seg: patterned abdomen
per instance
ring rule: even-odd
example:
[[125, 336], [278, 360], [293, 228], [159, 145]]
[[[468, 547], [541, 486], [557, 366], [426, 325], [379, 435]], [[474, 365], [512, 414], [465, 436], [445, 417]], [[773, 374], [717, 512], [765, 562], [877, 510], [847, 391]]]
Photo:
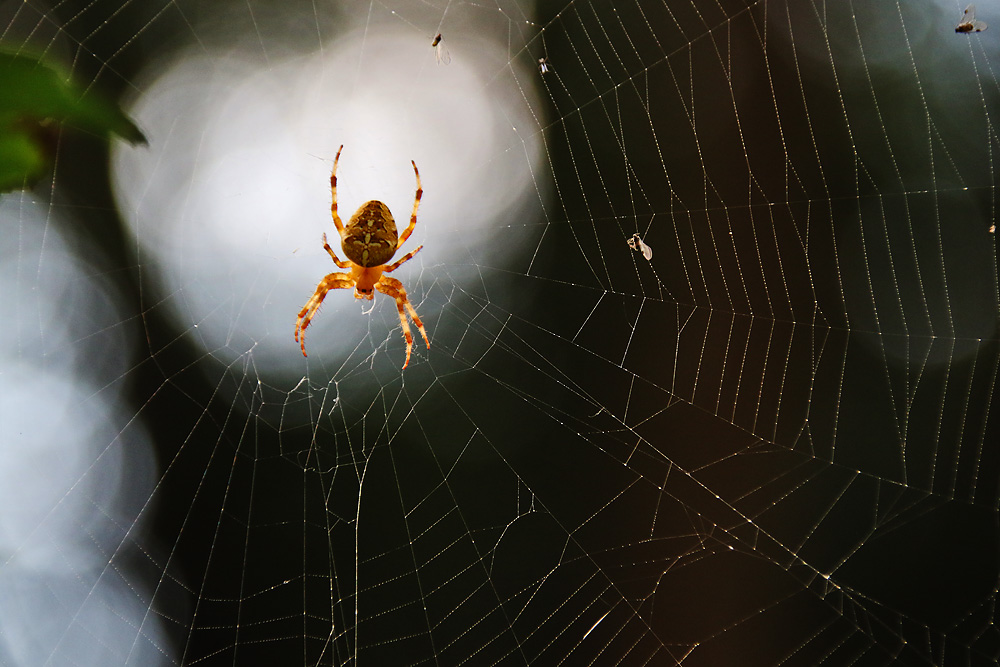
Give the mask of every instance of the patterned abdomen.
[[343, 250], [349, 260], [362, 267], [372, 267], [386, 264], [396, 252], [398, 240], [396, 224], [387, 206], [380, 201], [372, 200], [364, 204], [354, 213], [346, 227], [342, 245]]

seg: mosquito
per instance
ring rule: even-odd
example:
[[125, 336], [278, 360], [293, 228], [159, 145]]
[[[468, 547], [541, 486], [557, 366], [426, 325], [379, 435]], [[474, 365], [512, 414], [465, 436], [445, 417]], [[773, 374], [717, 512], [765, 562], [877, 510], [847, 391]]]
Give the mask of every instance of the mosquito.
[[442, 41], [442, 36], [439, 32], [434, 39], [431, 46], [435, 49], [435, 55], [437, 64], [442, 65], [440, 64], [448, 65], [451, 61], [451, 56], [449, 51]]
[[644, 242], [638, 233], [634, 233], [632, 237], [627, 240], [629, 247], [638, 252], [641, 252], [644, 258], [648, 261], [650, 261], [652, 256], [652, 248]]
[[988, 27], [986, 23], [982, 21], [976, 20], [975, 16], [976, 6], [971, 4], [965, 8], [961, 22], [955, 28], [955, 33], [968, 33], [985, 31]]

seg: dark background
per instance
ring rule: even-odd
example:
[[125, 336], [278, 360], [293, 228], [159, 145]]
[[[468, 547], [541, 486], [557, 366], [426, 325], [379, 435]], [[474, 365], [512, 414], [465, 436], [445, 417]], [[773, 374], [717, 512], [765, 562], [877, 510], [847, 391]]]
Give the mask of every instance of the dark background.
[[[484, 248], [476, 288], [448, 283], [448, 266], [423, 297], [438, 306], [432, 352], [401, 375], [393, 368], [364, 366], [286, 386], [201, 356], [156, 295], [137, 289], [144, 269], [115, 212], [101, 139], [66, 134], [61, 142], [50, 205], [71, 208], [77, 220], [65, 230], [135, 306], [126, 325], [143, 351], [125, 376], [133, 414], [153, 432], [161, 473], [140, 556], [125, 563], [149, 607], [169, 627], [171, 660], [191, 664], [599, 664], [772, 665], [993, 664], [1000, 653], [995, 614], [998, 569], [997, 272], [994, 235], [998, 109], [995, 34], [955, 35], [958, 12], [867, 3], [541, 3], [526, 48], [549, 54], [543, 132], [555, 187], [544, 203], [548, 217], [512, 225], [508, 233], [537, 247], [536, 256], [497, 266]], [[194, 37], [211, 38], [200, 2], [70, 2], [6, 20], [36, 27], [80, 78], [111, 96], [134, 92], [137, 74]], [[313, 20], [310, 2], [233, 4], [233, 25], [248, 23], [248, 10]], [[638, 230], [655, 251], [651, 264], [628, 250], [625, 240]], [[372, 4], [377, 20], [387, 20], [387, 5]]]

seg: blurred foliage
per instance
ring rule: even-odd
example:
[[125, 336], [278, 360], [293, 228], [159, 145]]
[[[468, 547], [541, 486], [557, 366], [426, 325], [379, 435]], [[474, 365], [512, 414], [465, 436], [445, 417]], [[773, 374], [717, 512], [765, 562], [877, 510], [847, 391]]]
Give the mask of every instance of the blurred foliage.
[[115, 134], [132, 143], [147, 143], [140, 130], [116, 104], [92, 92], [87, 92], [33, 55], [0, 51], [0, 193], [33, 186], [48, 171], [53, 161], [58, 134], [61, 126], [104, 136]]

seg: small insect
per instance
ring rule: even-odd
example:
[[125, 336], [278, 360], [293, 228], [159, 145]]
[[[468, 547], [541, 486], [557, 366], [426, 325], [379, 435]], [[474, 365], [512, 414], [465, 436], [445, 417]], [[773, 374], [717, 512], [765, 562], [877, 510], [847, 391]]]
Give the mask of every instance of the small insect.
[[540, 72], [543, 75], [549, 71], [551, 66], [547, 57], [538, 58], [538, 64]]
[[970, 4], [965, 8], [961, 22], [955, 28], [955, 33], [968, 33], [985, 31], [988, 27], [986, 23], [982, 21], [976, 20], [975, 16], [976, 6]]
[[996, 224], [994, 224], [988, 229], [989, 233], [995, 233], [996, 229]]
[[444, 44], [442, 40], [442, 36], [439, 32], [434, 39], [431, 46], [435, 49], [435, 56], [437, 64], [441, 64], [448, 65], [451, 61], [450, 52]]
[[638, 233], [634, 233], [632, 237], [627, 240], [629, 247], [638, 252], [640, 252], [647, 261], [651, 260], [652, 254], [653, 253], [652, 248], [643, 241]]
[[378, 200], [367, 201], [354, 214], [345, 227], [338, 213], [336, 172], [342, 147], [337, 152], [330, 179], [332, 197], [331, 212], [334, 224], [341, 238], [341, 247], [348, 261], [340, 260], [323, 236], [324, 248], [338, 267], [350, 271], [327, 274], [319, 283], [314, 293], [299, 313], [295, 329], [295, 340], [301, 344], [302, 354], [306, 356], [304, 340], [305, 331], [329, 291], [333, 289], [355, 288], [354, 298], [373, 300], [375, 289], [395, 299], [406, 345], [406, 358], [403, 369], [408, 365], [413, 344], [411, 330], [406, 318], [407, 311], [429, 348], [429, 341], [424, 327], [399, 280], [382, 274], [392, 272], [422, 249], [422, 244], [392, 264], [388, 263], [414, 230], [422, 191], [419, 174], [415, 162], [411, 161], [415, 173], [417, 188], [409, 224], [398, 237], [396, 224], [387, 206]]

